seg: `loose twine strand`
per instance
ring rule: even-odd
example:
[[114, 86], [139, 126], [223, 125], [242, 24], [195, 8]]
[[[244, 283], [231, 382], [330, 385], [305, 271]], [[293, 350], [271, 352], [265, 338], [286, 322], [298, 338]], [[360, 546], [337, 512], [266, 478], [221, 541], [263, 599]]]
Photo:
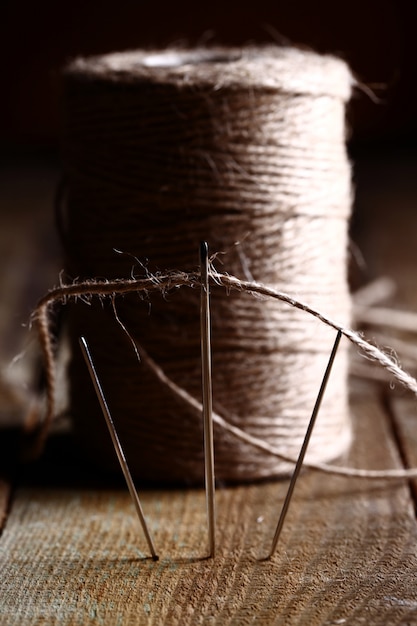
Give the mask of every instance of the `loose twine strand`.
[[[163, 293], [181, 287], [197, 288], [201, 285], [199, 273], [193, 272], [169, 272], [151, 275], [144, 279], [91, 280], [61, 285], [47, 293], [39, 302], [33, 314], [33, 320], [38, 329], [40, 344], [44, 359], [47, 385], [47, 411], [38, 433], [38, 441], [42, 446], [48, 433], [55, 414], [56, 376], [56, 367], [54, 351], [54, 338], [51, 329], [51, 323], [55, 304], [81, 300], [88, 303], [94, 297], [102, 298], [110, 297], [113, 301], [115, 297], [130, 293], [148, 294], [155, 291]], [[232, 275], [217, 272], [211, 265], [209, 276], [211, 283], [229, 290], [234, 290], [248, 293], [255, 297], [275, 299], [312, 316], [327, 326], [339, 331], [371, 361], [376, 363], [389, 373], [400, 383], [417, 397], [417, 380], [401, 368], [394, 358], [372, 344], [359, 333], [338, 323], [316, 309], [284, 292], [254, 281], [244, 281]], [[307, 461], [303, 464], [311, 469], [338, 476], [371, 479], [404, 479], [417, 477], [417, 468], [375, 470], [352, 468], [317, 462]], [[141, 359], [150, 369], [162, 384], [197, 413], [201, 415], [202, 405], [198, 400], [170, 379], [139, 343], [130, 335], [114, 309], [116, 320], [128, 335]], [[297, 459], [282, 452], [259, 438], [232, 424], [214, 411], [213, 420], [217, 425], [237, 439], [267, 454], [293, 464]]]

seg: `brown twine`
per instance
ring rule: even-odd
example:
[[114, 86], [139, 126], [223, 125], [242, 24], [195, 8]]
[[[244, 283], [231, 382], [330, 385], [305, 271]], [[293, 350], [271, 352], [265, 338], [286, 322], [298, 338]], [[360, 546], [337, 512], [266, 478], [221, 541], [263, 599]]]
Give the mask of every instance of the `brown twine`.
[[[345, 105], [353, 80], [343, 61], [292, 49], [258, 48], [121, 53], [92, 59], [77, 59], [66, 71], [65, 175], [68, 182], [67, 206], [61, 221], [65, 242], [67, 273], [82, 281], [102, 276], [111, 281], [132, 272], [153, 282], [161, 269], [176, 268], [186, 276], [195, 265], [199, 240], [207, 240], [211, 250], [225, 251], [229, 273], [291, 293], [348, 327], [350, 320], [350, 301], [346, 278], [347, 223], [351, 204], [350, 171], [344, 144]], [[325, 326], [274, 299], [243, 298], [233, 289], [226, 299], [223, 288], [212, 286], [212, 317], [214, 409], [235, 427], [294, 458], [298, 452], [333, 338]], [[83, 333], [89, 342], [134, 473], [144, 479], [197, 482], [202, 478], [201, 424], [192, 407], [163, 385], [145, 357], [140, 370], [109, 303], [93, 301], [90, 307], [69, 307], [69, 329], [72, 356], [69, 368], [71, 411], [78, 436], [93, 457], [106, 465], [113, 457], [97, 403], [78, 350], [78, 336]], [[152, 288], [148, 299], [127, 294], [118, 304], [118, 316], [133, 338], [173, 383], [195, 399], [200, 393], [199, 295], [192, 289], [169, 292], [169, 297]], [[341, 347], [310, 450], [310, 461], [324, 462], [345, 452], [351, 438], [347, 394], [347, 348]], [[248, 480], [287, 473], [289, 465], [222, 430], [216, 433], [216, 474], [222, 480]], [[131, 254], [115, 254], [114, 248]]]
[[[53, 345], [53, 336], [50, 330], [54, 307], [57, 303], [67, 304], [72, 300], [80, 299], [86, 304], [90, 304], [94, 295], [100, 299], [131, 293], [143, 293], [148, 295], [155, 291], [167, 294], [173, 289], [185, 286], [195, 288], [200, 286], [200, 276], [196, 273], [173, 272], [142, 279], [106, 281], [88, 281], [61, 286], [52, 290], [41, 299], [33, 315], [34, 322], [38, 325], [40, 343], [44, 354], [48, 394], [48, 404], [47, 413], [39, 434], [41, 438], [46, 436], [55, 412], [55, 363]], [[388, 355], [365, 339], [361, 334], [343, 326], [307, 304], [295, 299], [287, 294], [255, 282], [242, 281], [235, 277], [216, 272], [212, 267], [209, 276], [212, 284], [230, 290], [242, 291], [261, 298], [275, 299], [312, 316], [333, 329], [338, 330], [371, 361], [378, 364], [392, 375], [394, 379], [417, 396], [417, 380], [402, 369], [392, 355]], [[372, 479], [393, 479], [417, 477], [417, 468], [403, 469], [368, 470], [338, 466], [307, 460], [304, 466], [326, 473], [349, 477]], [[269, 442], [261, 439], [232, 424], [228, 420], [214, 412], [214, 422], [222, 431], [230, 434], [240, 443], [245, 443], [269, 456], [294, 464], [297, 458], [286, 452], [285, 448], [277, 448]], [[199, 400], [177, 385], [171, 380], [129, 333], [129, 338], [133, 340], [142, 361], [168, 390], [193, 410], [197, 418], [201, 418], [202, 406]]]

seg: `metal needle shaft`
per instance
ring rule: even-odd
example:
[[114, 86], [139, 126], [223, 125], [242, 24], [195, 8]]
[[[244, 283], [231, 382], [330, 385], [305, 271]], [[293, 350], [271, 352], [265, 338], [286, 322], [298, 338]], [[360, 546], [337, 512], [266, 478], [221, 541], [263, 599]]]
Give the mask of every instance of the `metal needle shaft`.
[[140, 501], [131, 476], [113, 421], [99, 380], [96, 372], [88, 345], [84, 337], [80, 337], [79, 341], [82, 352], [92, 380], [108, 429], [122, 470], [132, 499], [151, 553], [153, 560], [158, 560], [158, 558], [151, 535], [146, 522]]
[[214, 557], [215, 551], [215, 489], [214, 456], [213, 424], [212, 417], [212, 390], [211, 367], [210, 309], [209, 302], [208, 259], [208, 246], [206, 242], [201, 242], [200, 247], [201, 293], [201, 308], [200, 312], [201, 334], [202, 383], [203, 401], [204, 443], [206, 500], [207, 508], [209, 540], [209, 557]]
[[277, 545], [284, 523], [295, 486], [306, 452], [315, 423], [326, 387], [342, 334], [340, 329], [337, 334], [329, 360], [320, 388], [301, 449], [290, 483], [277, 526], [273, 540], [272, 546], [268, 558], [272, 557], [276, 549]]

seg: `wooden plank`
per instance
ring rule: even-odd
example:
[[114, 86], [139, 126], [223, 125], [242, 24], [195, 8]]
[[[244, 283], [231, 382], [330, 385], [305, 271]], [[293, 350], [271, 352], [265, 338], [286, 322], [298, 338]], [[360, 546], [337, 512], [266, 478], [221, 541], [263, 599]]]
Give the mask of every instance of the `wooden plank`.
[[[347, 479], [306, 471], [300, 478], [277, 551], [271, 562], [260, 559], [268, 552], [288, 481], [233, 487], [218, 490], [218, 557], [205, 560], [207, 540], [204, 494], [202, 490], [142, 491], [142, 502], [162, 558], [157, 564], [145, 556], [146, 546], [128, 496], [123, 490], [29, 486], [19, 488], [0, 545], [0, 623], [15, 624], [240, 624], [408, 624], [417, 623], [417, 529], [409, 490], [403, 482], [389, 483]], [[380, 468], [402, 465], [391, 435], [391, 426], [374, 395], [363, 392], [354, 404], [356, 438], [348, 460], [354, 466]]]

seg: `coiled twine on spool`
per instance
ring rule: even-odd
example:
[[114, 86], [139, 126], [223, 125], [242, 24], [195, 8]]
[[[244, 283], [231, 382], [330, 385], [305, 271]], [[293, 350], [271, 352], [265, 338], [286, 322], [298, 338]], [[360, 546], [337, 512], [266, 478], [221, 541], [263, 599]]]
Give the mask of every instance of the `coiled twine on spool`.
[[[243, 279], [262, 282], [294, 295], [346, 325], [350, 319], [350, 303], [346, 275], [347, 227], [351, 203], [350, 169], [345, 150], [345, 106], [353, 82], [347, 66], [338, 59], [293, 49], [262, 47], [256, 48], [121, 53], [74, 61], [66, 70], [66, 116], [64, 144], [68, 197], [64, 221], [67, 272], [73, 277], [111, 279], [152, 274], [169, 269], [196, 271], [199, 241], [207, 239], [211, 252], [219, 252], [214, 265]], [[335, 334], [318, 321], [279, 302], [259, 299], [212, 286], [213, 409], [228, 421], [290, 455], [297, 457]], [[111, 465], [114, 457], [95, 396], [78, 348], [78, 335], [84, 334], [90, 345], [101, 381], [134, 476], [149, 481], [197, 483], [203, 479], [202, 417], [161, 383], [145, 362], [139, 363], [125, 334], [117, 323], [111, 301], [88, 305], [80, 303], [70, 308], [69, 323], [72, 356], [69, 368], [71, 409], [78, 438], [100, 464]], [[199, 292], [184, 286], [174, 292], [115, 298], [117, 315], [131, 334], [169, 378], [195, 398], [201, 399]], [[347, 397], [347, 346], [341, 346], [310, 447], [309, 460], [324, 461], [339, 456], [348, 446], [350, 430]], [[221, 480], [246, 481], [288, 473], [289, 465], [216, 428], [216, 475]]]

